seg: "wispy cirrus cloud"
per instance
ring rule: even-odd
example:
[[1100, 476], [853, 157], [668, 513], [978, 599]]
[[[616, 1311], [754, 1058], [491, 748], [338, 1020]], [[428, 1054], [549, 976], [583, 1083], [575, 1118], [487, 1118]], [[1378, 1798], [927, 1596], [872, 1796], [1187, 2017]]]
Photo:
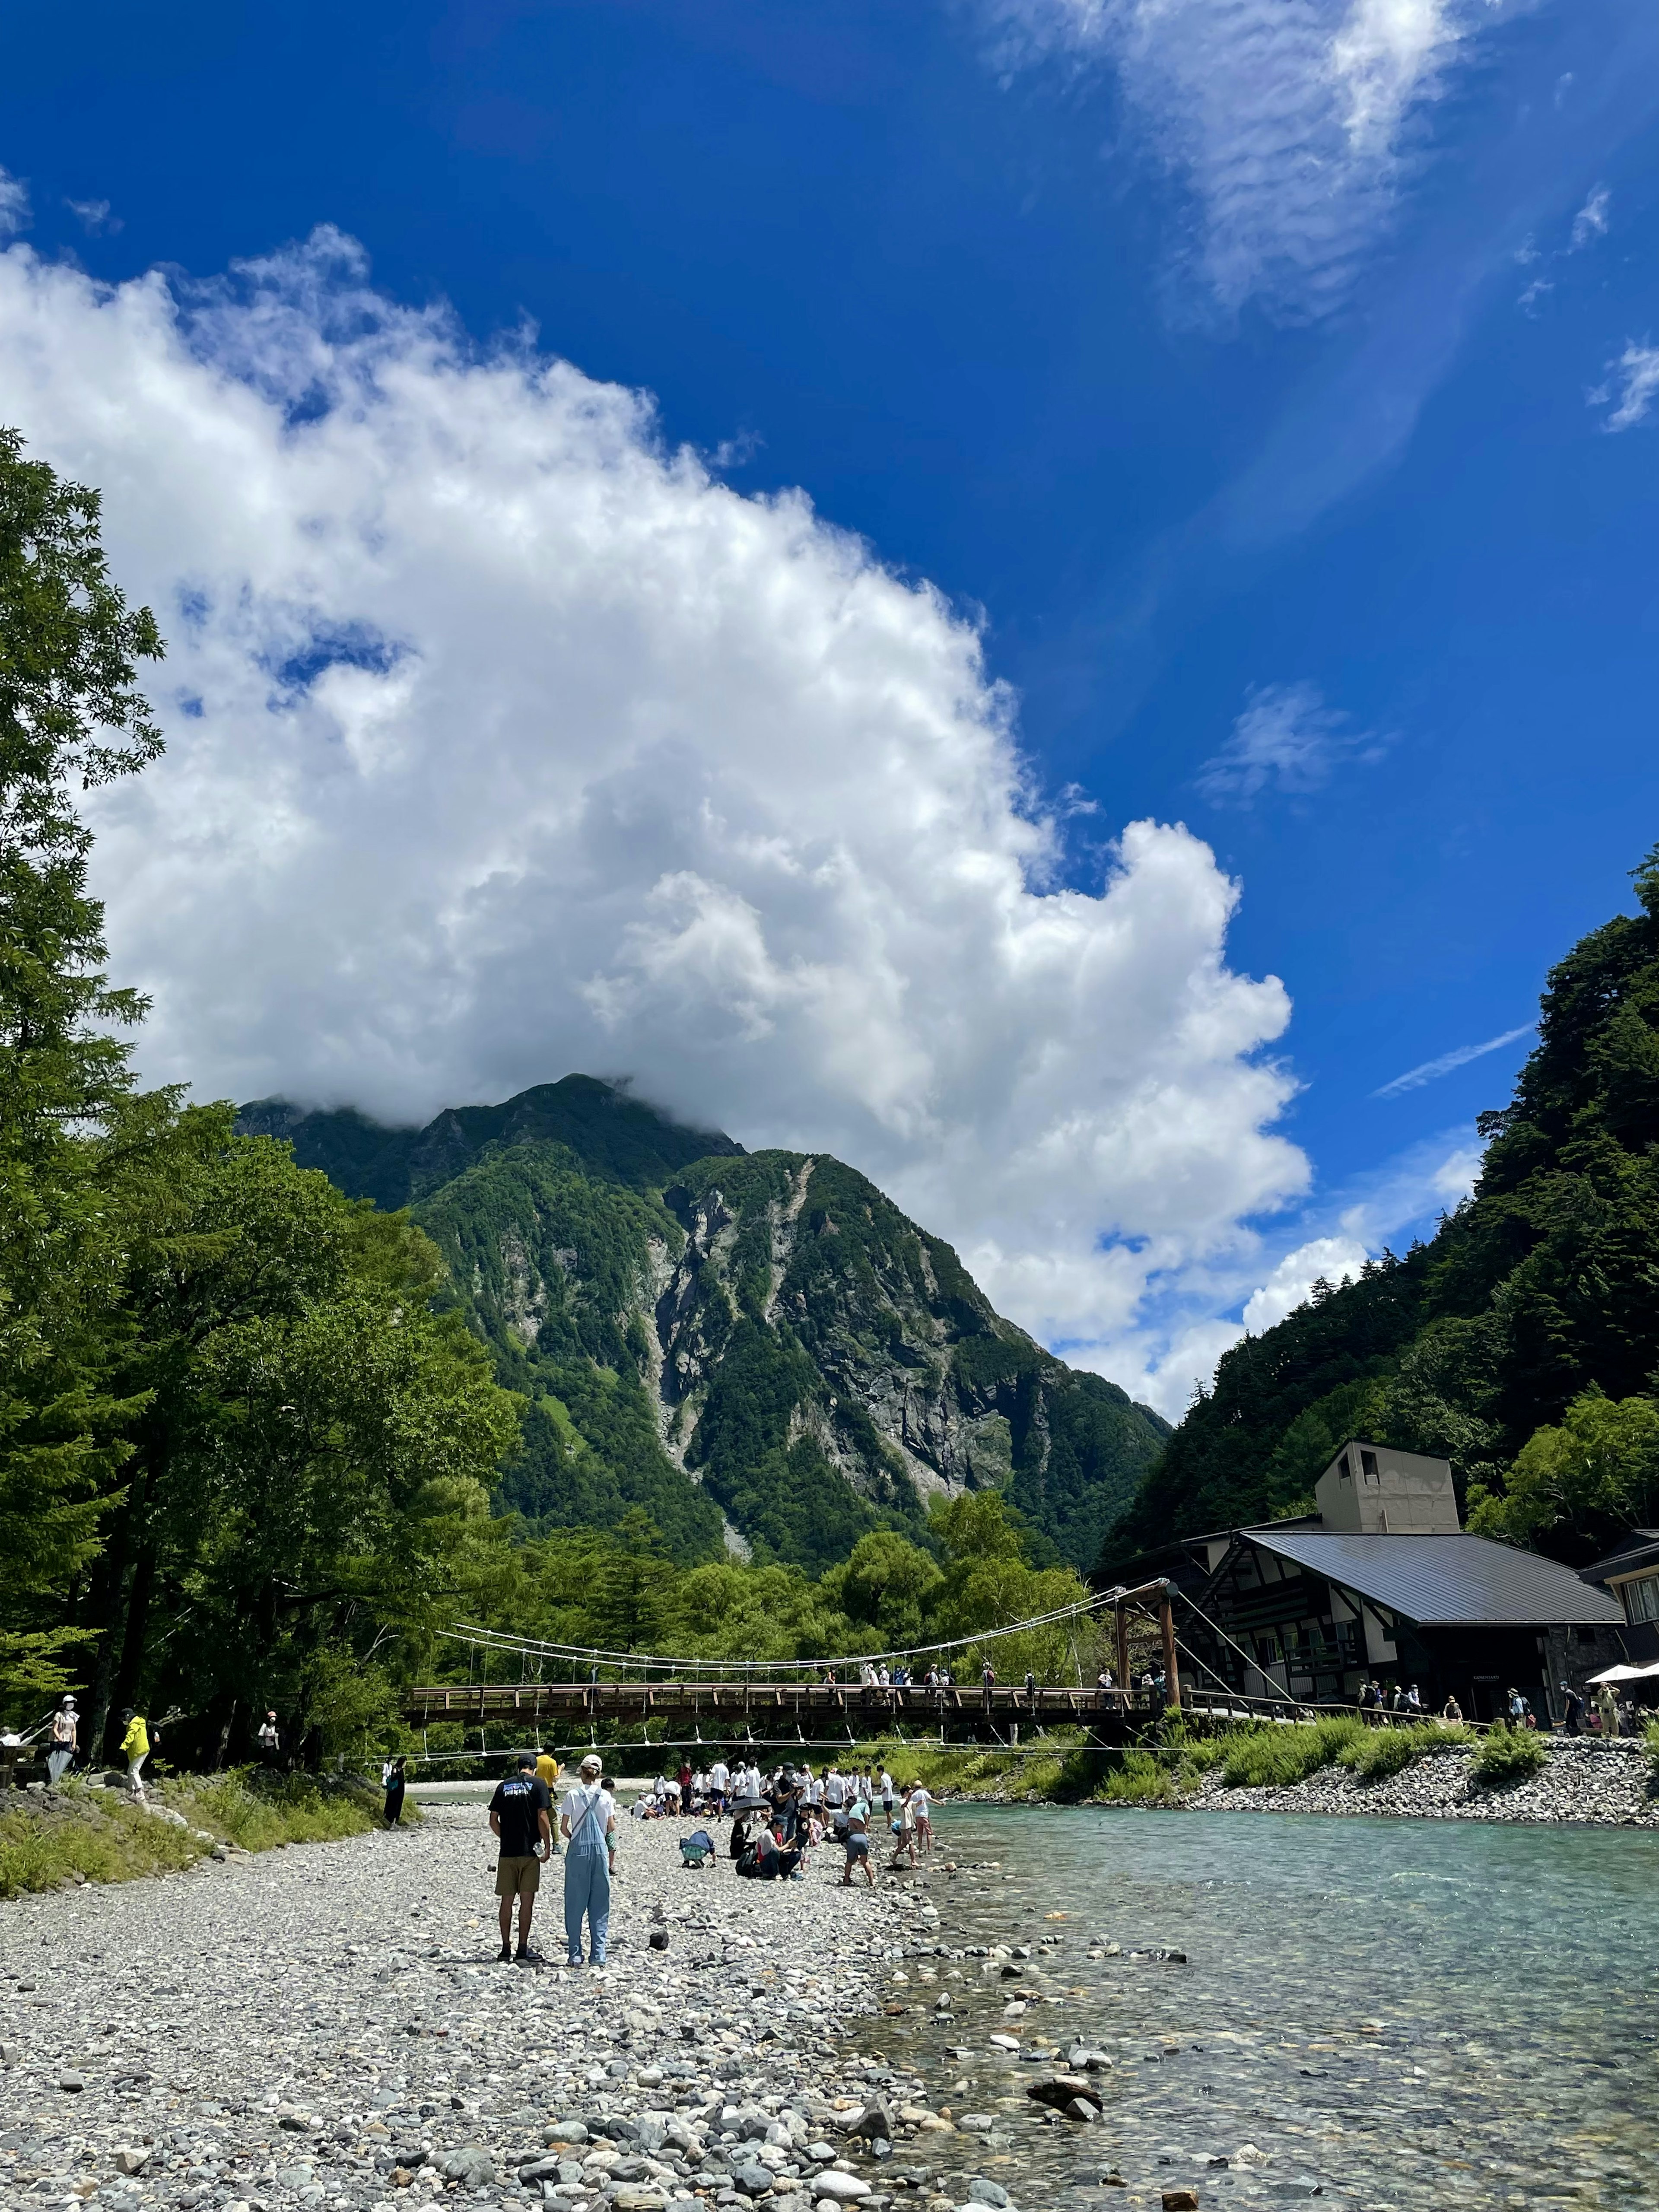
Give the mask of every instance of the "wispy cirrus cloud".
[[28, 228], [33, 216], [27, 185], [3, 168], [0, 167], [0, 239], [9, 237]]
[[1574, 217], [1570, 237], [1569, 252], [1580, 252], [1605, 234], [1609, 226], [1610, 192], [1607, 187], [1598, 185], [1591, 191]]
[[1388, 1098], [1416, 1090], [1468, 1063], [1532, 1033], [1536, 1024], [1529, 1022], [1481, 1042], [1461, 1047], [1411, 1069], [1386, 1083], [1371, 1094], [1376, 1098]]
[[1202, 283], [1224, 309], [1237, 309], [1253, 298], [1293, 319], [1315, 319], [1334, 308], [1390, 226], [1400, 195], [1424, 155], [1423, 114], [1480, 31], [1527, 0], [988, 0], [1000, 64], [1010, 69], [1058, 53], [1100, 57], [1112, 64], [1160, 156], [1187, 181], [1200, 210], [1193, 258]]
[[107, 199], [85, 200], [69, 199], [64, 203], [90, 235], [117, 234], [123, 227], [123, 219], [112, 214], [111, 204]]
[[1659, 348], [1645, 342], [1629, 341], [1621, 355], [1608, 364], [1609, 380], [1587, 394], [1587, 403], [1592, 406], [1605, 405], [1611, 410], [1601, 425], [1605, 432], [1617, 433], [1642, 423], [1650, 413], [1656, 393], [1659, 392]]
[[1385, 746], [1373, 733], [1352, 730], [1348, 714], [1328, 706], [1318, 687], [1309, 681], [1256, 687], [1221, 751], [1202, 765], [1196, 781], [1202, 795], [1214, 805], [1247, 806], [1268, 789], [1288, 795], [1305, 795], [1323, 786], [1343, 759], [1377, 760]]

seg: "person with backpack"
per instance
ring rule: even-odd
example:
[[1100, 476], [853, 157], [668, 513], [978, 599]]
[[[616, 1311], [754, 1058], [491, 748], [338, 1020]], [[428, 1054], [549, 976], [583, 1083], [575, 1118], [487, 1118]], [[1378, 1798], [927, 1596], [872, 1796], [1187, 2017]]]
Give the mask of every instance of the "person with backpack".
[[406, 1761], [404, 1756], [398, 1755], [383, 1763], [382, 1780], [385, 1795], [384, 1814], [386, 1826], [389, 1829], [400, 1824], [406, 1789]]
[[590, 1753], [580, 1762], [580, 1780], [568, 1794], [559, 1826], [565, 1839], [564, 1912], [568, 1964], [582, 1966], [583, 1920], [588, 1927], [588, 1964], [599, 1967], [605, 1963], [611, 1899], [610, 1882], [614, 1863], [615, 1804], [603, 1786], [603, 1765], [599, 1754]]

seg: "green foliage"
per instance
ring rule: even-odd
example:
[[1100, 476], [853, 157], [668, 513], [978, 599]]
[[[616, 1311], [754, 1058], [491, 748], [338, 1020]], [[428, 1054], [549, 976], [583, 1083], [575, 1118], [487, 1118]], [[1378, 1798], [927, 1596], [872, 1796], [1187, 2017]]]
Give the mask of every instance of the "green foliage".
[[1182, 1802], [1183, 1792], [1172, 1765], [1152, 1749], [1133, 1747], [1124, 1753], [1121, 1763], [1107, 1775], [1101, 1794], [1108, 1802], [1175, 1805]]
[[1481, 1786], [1491, 1790], [1511, 1786], [1537, 1773], [1548, 1762], [1547, 1740], [1534, 1731], [1511, 1729], [1502, 1724], [1493, 1726], [1485, 1735], [1472, 1763], [1472, 1778]]
[[112, 1386], [111, 1274], [119, 1267], [119, 1231], [110, 1218], [108, 1184], [122, 1172], [106, 1139], [132, 1086], [119, 1029], [140, 1018], [144, 1002], [105, 978], [102, 907], [86, 894], [90, 835], [76, 811], [74, 792], [139, 769], [160, 750], [161, 739], [134, 683], [137, 661], [160, 657], [161, 644], [149, 611], [130, 611], [107, 574], [100, 541], [98, 495], [23, 458], [16, 433], [0, 430], [0, 1694], [34, 1701], [61, 1688], [82, 1635], [61, 1617], [70, 1591], [97, 1549], [101, 1509], [125, 1452], [121, 1432], [134, 1410]]
[[1223, 1777], [1228, 1788], [1290, 1788], [1337, 1759], [1346, 1747], [1358, 1741], [1362, 1726], [1356, 1719], [1332, 1717], [1314, 1722], [1271, 1724], [1241, 1731], [1227, 1740]]
[[1650, 1720], [1644, 1724], [1644, 1735], [1651, 1773], [1656, 1784], [1659, 1784], [1659, 1722]]
[[1561, 1425], [1540, 1427], [1522, 1448], [1498, 1493], [1477, 1485], [1470, 1489], [1470, 1529], [1526, 1543], [1565, 1534], [1580, 1547], [1591, 1544], [1598, 1534], [1644, 1522], [1659, 1506], [1659, 1404], [1644, 1395], [1614, 1402], [1595, 1388], [1573, 1400]]
[[1476, 1741], [1474, 1731], [1460, 1724], [1431, 1722], [1423, 1723], [1367, 1729], [1338, 1751], [1338, 1761], [1368, 1781], [1382, 1779], [1400, 1772], [1419, 1758], [1462, 1747]]
[[[1101, 1555], [1105, 1571], [1178, 1531], [1261, 1521], [1304, 1491], [1349, 1436], [1448, 1457], [1486, 1529], [1528, 1539], [1577, 1564], [1608, 1547], [1654, 1486], [1644, 1407], [1659, 1352], [1659, 848], [1634, 872], [1639, 908], [1587, 935], [1547, 976], [1537, 1041], [1507, 1109], [1480, 1117], [1487, 1147], [1474, 1197], [1443, 1222], [1431, 1243], [1368, 1266], [1359, 1280], [1336, 1289], [1322, 1284], [1287, 1321], [1228, 1352]], [[1583, 1411], [1595, 1392], [1621, 1416]]]
[[[118, 1882], [184, 1869], [196, 1863], [218, 1839], [252, 1851], [362, 1833], [375, 1824], [378, 1799], [355, 1785], [304, 1776], [274, 1778], [230, 1772], [206, 1778], [168, 1778], [152, 1792], [190, 1824], [182, 1830], [115, 1794], [65, 1784], [56, 1805], [0, 1813], [0, 1899], [56, 1888], [77, 1877], [90, 1882]], [[412, 1803], [405, 1807], [405, 1820], [420, 1818]]]

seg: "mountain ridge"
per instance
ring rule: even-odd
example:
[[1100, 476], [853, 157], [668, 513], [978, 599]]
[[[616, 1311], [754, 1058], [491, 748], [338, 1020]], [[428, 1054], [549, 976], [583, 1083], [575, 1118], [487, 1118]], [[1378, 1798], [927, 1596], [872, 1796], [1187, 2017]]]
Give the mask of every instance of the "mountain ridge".
[[886, 1526], [925, 1540], [928, 1498], [994, 1486], [1060, 1558], [1086, 1565], [1169, 1432], [1166, 1423], [1104, 1378], [1073, 1370], [996, 1313], [951, 1247], [909, 1221], [868, 1178], [824, 1154], [747, 1151], [721, 1133], [689, 1130], [597, 1079], [573, 1075], [493, 1106], [446, 1110], [420, 1130], [386, 1130], [349, 1109], [316, 1114], [271, 1099], [243, 1108], [239, 1127], [290, 1141], [300, 1165], [320, 1167], [349, 1194], [410, 1206], [445, 1256], [453, 1301], [495, 1353], [498, 1376], [527, 1399], [523, 1454], [503, 1478], [500, 1502], [535, 1526], [611, 1524], [632, 1510], [647, 1513], [678, 1557], [709, 1557], [726, 1546], [819, 1569], [844, 1559], [860, 1536]]

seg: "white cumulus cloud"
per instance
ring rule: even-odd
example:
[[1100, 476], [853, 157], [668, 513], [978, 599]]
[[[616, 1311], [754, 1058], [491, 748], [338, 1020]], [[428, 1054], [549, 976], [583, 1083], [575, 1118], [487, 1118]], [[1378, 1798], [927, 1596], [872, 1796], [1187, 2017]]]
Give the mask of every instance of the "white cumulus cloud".
[[58, 466], [103, 487], [111, 558], [131, 594], [155, 605], [172, 648], [153, 684], [170, 751], [144, 779], [99, 795], [96, 872], [120, 977], [155, 991], [145, 1074], [191, 1079], [199, 1095], [286, 1095], [408, 1121], [580, 1069], [634, 1077], [643, 1095], [744, 1139], [836, 1151], [958, 1245], [1005, 1309], [1048, 1336], [1088, 1340], [1106, 1371], [1141, 1372], [1146, 1288], [1202, 1296], [1208, 1267], [1255, 1244], [1240, 1224], [1303, 1190], [1307, 1163], [1272, 1127], [1294, 1083], [1265, 1053], [1289, 1018], [1283, 987], [1233, 973], [1224, 951], [1237, 890], [1184, 827], [1132, 823], [1091, 889], [1066, 885], [1057, 822], [1031, 792], [976, 630], [927, 586], [902, 581], [797, 494], [746, 499], [663, 438], [649, 401], [520, 343], [481, 353], [441, 311], [412, 312], [374, 292], [352, 244], [331, 234], [182, 295], [158, 274], [110, 290], [16, 246], [0, 256], [0, 413]]
[[1188, 183], [1199, 211], [1194, 262], [1209, 290], [1229, 309], [1253, 297], [1297, 316], [1319, 316], [1336, 306], [1390, 225], [1400, 193], [1421, 152], [1421, 117], [1475, 33], [1508, 9], [1508, 0], [986, 0], [1005, 69], [1058, 52], [1108, 58], [1162, 156]]

